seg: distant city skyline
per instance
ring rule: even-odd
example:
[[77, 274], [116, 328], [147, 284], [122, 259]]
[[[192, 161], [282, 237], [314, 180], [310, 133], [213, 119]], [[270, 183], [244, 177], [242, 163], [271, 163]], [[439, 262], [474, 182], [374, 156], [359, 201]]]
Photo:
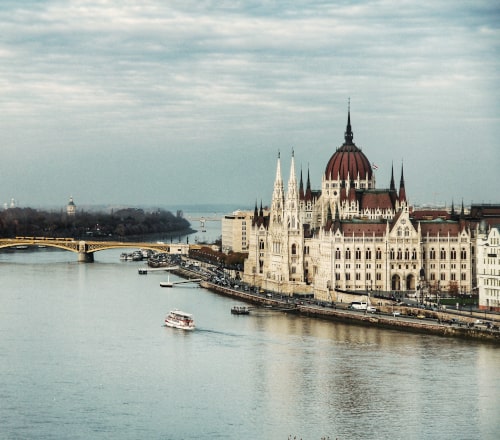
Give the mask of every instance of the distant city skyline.
[[0, 165], [0, 202], [9, 204], [12, 198], [22, 207], [64, 206], [72, 195], [77, 205], [170, 206], [225, 203], [243, 208], [270, 201], [277, 154], [282, 154], [283, 178], [287, 180], [292, 148], [298, 173], [310, 174], [312, 188], [319, 189], [328, 159], [343, 142], [349, 97], [354, 141], [376, 166], [377, 188], [389, 187], [391, 164], [397, 177], [403, 162], [409, 204], [456, 205], [476, 203], [500, 203], [497, 188], [500, 160], [500, 8], [493, 2], [406, 1], [401, 5], [384, 1], [329, 4], [319, 0], [281, 5], [250, 1], [242, 3], [145, 1], [138, 4], [118, 1], [72, 0], [65, 2], [28, 0], [21, 2], [7, 1], [0, 4], [0, 59], [2, 158]]

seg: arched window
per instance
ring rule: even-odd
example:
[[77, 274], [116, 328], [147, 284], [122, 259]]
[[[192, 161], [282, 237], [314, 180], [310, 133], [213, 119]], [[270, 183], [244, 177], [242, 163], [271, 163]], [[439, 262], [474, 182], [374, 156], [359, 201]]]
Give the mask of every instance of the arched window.
[[337, 248], [335, 254], [335, 259], [341, 259], [341, 253], [340, 248]]
[[452, 248], [450, 252], [450, 259], [455, 260], [456, 260], [457, 254], [456, 250], [454, 249], [456, 248]]
[[381, 260], [382, 258], [382, 252], [380, 248], [377, 248], [376, 253], [376, 258], [377, 260]]
[[461, 251], [461, 259], [463, 260], [467, 259], [467, 252], [465, 248], [462, 248]]
[[406, 237], [408, 237], [410, 235], [409, 230], [409, 229], [407, 226], [404, 231], [405, 238]]
[[417, 253], [416, 249], [413, 249], [412, 252], [411, 258], [412, 260], [416, 260], [417, 258]]
[[357, 260], [361, 260], [361, 252], [360, 248], [356, 248], [355, 253], [355, 259]]
[[402, 255], [402, 250], [399, 248], [397, 252], [397, 258], [398, 260], [402, 260], [403, 253]]
[[441, 248], [440, 255], [440, 259], [446, 259], [446, 253], [445, 248]]
[[372, 256], [372, 252], [370, 248], [368, 248], [367, 250], [366, 248], [365, 256], [367, 260], [371, 260]]
[[291, 251], [292, 255], [296, 255], [297, 252], [296, 251], [297, 248], [295, 242], [293, 245], [292, 243]]
[[410, 251], [409, 249], [405, 249], [405, 260], [409, 260], [410, 258]]
[[431, 248], [430, 252], [429, 253], [429, 258], [432, 259], [436, 259], [436, 253], [434, 248]]
[[351, 259], [351, 252], [349, 248], [347, 248], [345, 252], [345, 259]]
[[390, 259], [393, 260], [395, 259], [395, 252], [393, 248], [391, 248], [390, 251]]

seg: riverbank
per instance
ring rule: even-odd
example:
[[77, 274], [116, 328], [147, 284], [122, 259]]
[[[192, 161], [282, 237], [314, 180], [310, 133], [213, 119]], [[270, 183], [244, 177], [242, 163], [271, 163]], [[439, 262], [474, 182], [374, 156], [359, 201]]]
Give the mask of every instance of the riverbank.
[[[395, 316], [388, 313], [369, 313], [350, 310], [336, 306], [332, 309], [312, 304], [291, 304], [286, 300], [262, 296], [225, 287], [203, 280], [199, 285], [213, 292], [255, 304], [272, 307], [287, 312], [295, 312], [305, 316], [341, 322], [351, 324], [369, 326], [380, 328], [437, 335], [440, 336], [479, 340], [500, 344], [500, 331], [473, 327], [469, 327], [462, 321], [462, 325], [445, 323], [452, 320], [454, 316], [444, 313], [440, 314], [439, 321], [433, 318], [413, 318], [400, 314]], [[414, 313], [417, 317], [418, 309], [407, 308], [406, 312]]]
[[[319, 304], [313, 300], [306, 301], [275, 294], [259, 293], [220, 285], [205, 279], [200, 282], [201, 287], [221, 295], [241, 300], [258, 306], [269, 307], [282, 312], [295, 313], [310, 317], [356, 325], [368, 326], [386, 329], [417, 333], [431, 334], [444, 337], [452, 337], [489, 342], [500, 345], [500, 333], [498, 329], [499, 321], [492, 317], [487, 317], [496, 324], [496, 329], [473, 325], [476, 320], [473, 316], [462, 316], [458, 319], [456, 313], [426, 311], [413, 307], [406, 307], [390, 305], [383, 305], [377, 306], [377, 313], [371, 313], [348, 309], [346, 304], [331, 304], [331, 307]], [[200, 277], [200, 273], [183, 267], [171, 271], [184, 278]]]

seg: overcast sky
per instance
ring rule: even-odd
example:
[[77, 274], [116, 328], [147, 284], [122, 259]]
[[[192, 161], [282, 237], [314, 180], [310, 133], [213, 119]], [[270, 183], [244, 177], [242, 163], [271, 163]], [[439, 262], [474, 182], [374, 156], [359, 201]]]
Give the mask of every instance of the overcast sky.
[[328, 159], [343, 142], [349, 96], [354, 141], [377, 166], [377, 188], [388, 187], [392, 162], [398, 183], [403, 162], [407, 195], [411, 203], [500, 203], [500, 5], [494, 0], [347, 1], [305, 0], [284, 1], [162, 0], [0, 0], [0, 203], [15, 199], [20, 206], [65, 205], [71, 195], [77, 205], [112, 204], [166, 206], [184, 203], [231, 203], [251, 208], [256, 201], [269, 204], [279, 150], [286, 185], [293, 148], [298, 173], [310, 170], [312, 189], [319, 189]]

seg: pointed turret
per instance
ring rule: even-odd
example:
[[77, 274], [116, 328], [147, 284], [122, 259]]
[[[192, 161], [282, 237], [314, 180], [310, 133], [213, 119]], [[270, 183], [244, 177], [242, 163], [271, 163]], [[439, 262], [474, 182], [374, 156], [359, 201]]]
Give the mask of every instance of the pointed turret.
[[286, 196], [285, 207], [285, 211], [286, 223], [289, 228], [295, 229], [299, 227], [299, 196], [297, 190], [297, 185], [295, 171], [295, 167], [294, 152], [292, 149], [292, 154], [289, 178]]
[[396, 191], [395, 185], [394, 176], [393, 164], [391, 164], [391, 176], [390, 187], [390, 191]]
[[296, 200], [297, 198], [297, 185], [295, 171], [295, 167], [294, 152], [292, 149], [292, 154], [290, 170], [288, 185], [287, 194], [287, 199], [291, 199]]
[[280, 154], [278, 151], [278, 154], [275, 180], [271, 205], [271, 223], [275, 223], [279, 224], [283, 222], [284, 200], [284, 193], [283, 182], [281, 172]]
[[308, 166], [307, 181], [306, 185], [305, 198], [306, 200], [310, 200], [312, 198], [312, 194], [310, 180], [310, 173], [309, 168]]
[[399, 193], [399, 201], [402, 205], [402, 203], [406, 203], [406, 196], [404, 180], [404, 174], [403, 165], [402, 163], [401, 170], [401, 175]]
[[303, 180], [302, 169], [301, 167], [300, 175], [299, 192], [299, 196], [300, 200], [303, 200], [304, 198], [304, 193]]
[[348, 116], [347, 125], [345, 133], [345, 141], [344, 145], [353, 145], [353, 135], [350, 118], [350, 99], [349, 97], [348, 106]]
[[[281, 172], [281, 168], [280, 153], [278, 152], [277, 164], [276, 169], [276, 175], [274, 184], [273, 197], [273, 207], [277, 207], [282, 208], [284, 199], [284, 193], [283, 182]], [[277, 204], [277, 206], [274, 205]]]

